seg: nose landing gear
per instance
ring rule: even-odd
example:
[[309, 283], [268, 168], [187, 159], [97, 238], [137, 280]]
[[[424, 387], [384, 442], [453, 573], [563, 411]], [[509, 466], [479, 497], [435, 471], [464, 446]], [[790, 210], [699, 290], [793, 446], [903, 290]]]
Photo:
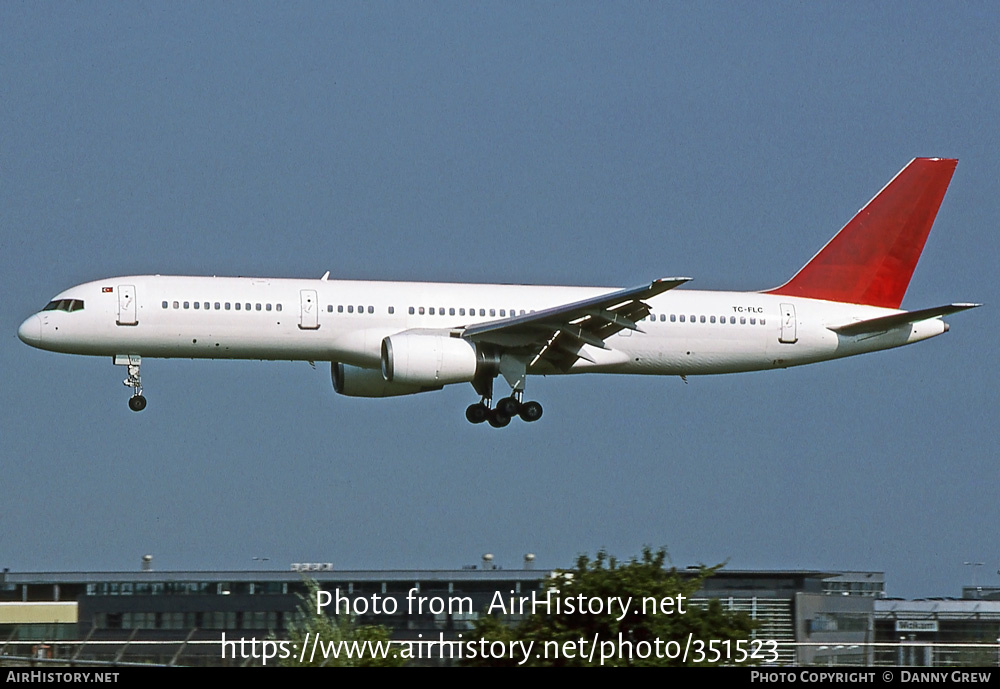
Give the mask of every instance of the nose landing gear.
[[131, 410], [135, 412], [143, 411], [147, 404], [146, 398], [142, 394], [142, 388], [140, 372], [141, 357], [137, 355], [115, 355], [113, 364], [127, 366], [128, 376], [122, 383], [127, 387], [132, 387], [133, 393], [127, 404]]

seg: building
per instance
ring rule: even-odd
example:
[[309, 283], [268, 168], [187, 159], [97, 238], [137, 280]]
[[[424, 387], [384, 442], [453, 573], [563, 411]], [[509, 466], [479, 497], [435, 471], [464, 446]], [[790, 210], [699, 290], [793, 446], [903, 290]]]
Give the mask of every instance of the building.
[[[299, 564], [286, 571], [153, 571], [149, 566], [134, 572], [4, 572], [0, 576], [0, 642], [6, 655], [23, 655], [45, 641], [55, 657], [121, 662], [132, 660], [188, 664], [220, 664], [220, 638], [284, 639], [308, 599], [307, 578], [329, 594], [328, 609], [351, 614], [357, 623], [389, 626], [394, 640], [455, 640], [468, 631], [499, 593], [501, 599], [544, 589], [553, 573], [543, 569], [498, 569], [485, 559], [482, 566], [451, 570], [338, 571], [328, 564]], [[778, 642], [780, 665], [944, 664], [985, 657], [979, 648], [940, 648], [941, 643], [975, 643], [984, 639], [995, 645], [1000, 633], [1000, 600], [904, 601], [886, 599], [883, 573], [764, 570], [721, 570], [705, 581], [691, 601], [692, 605], [718, 599], [725, 609], [745, 612], [759, 624], [755, 637]], [[505, 618], [516, 623], [517, 614]]]

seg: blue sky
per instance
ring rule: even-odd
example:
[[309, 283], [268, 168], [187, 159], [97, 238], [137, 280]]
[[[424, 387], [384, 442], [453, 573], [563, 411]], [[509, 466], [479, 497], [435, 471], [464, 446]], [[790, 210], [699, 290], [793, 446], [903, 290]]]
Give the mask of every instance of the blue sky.
[[[296, 561], [333, 562], [337, 568], [451, 568], [476, 562], [484, 551], [509, 568], [533, 551], [540, 567], [569, 566], [580, 552], [637, 556], [644, 544], [667, 547], [676, 566], [726, 561], [734, 568], [884, 569], [890, 596], [955, 595], [972, 577], [963, 561], [984, 561], [977, 582], [998, 585], [998, 478], [997, 262], [1000, 161], [1000, 15], [990, 3], [304, 3], [292, 4], [1, 4], [0, 13], [0, 259], [7, 289], [0, 303], [0, 477], [0, 565], [15, 570], [136, 568], [147, 551], [163, 569], [250, 568], [258, 556], [281, 568]], [[148, 360], [142, 368], [149, 409], [130, 413], [121, 370], [106, 360], [34, 351], [16, 339], [16, 326], [57, 292], [82, 281], [140, 273], [359, 278], [632, 286], [665, 275], [692, 275], [698, 289], [760, 290], [783, 282], [915, 155], [961, 159], [903, 306], [917, 309], [957, 301], [985, 302], [987, 307], [954, 316], [948, 335], [904, 349], [786, 371], [691, 379], [593, 376], [529, 379], [529, 396], [546, 405], [543, 421], [496, 430], [466, 423], [463, 408], [477, 399], [470, 385], [386, 401], [335, 396], [326, 365]]]

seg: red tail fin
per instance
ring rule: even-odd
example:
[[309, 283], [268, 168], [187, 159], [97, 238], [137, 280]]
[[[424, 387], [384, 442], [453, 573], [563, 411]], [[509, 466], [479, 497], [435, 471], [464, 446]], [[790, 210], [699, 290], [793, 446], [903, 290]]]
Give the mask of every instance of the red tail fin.
[[895, 308], [900, 305], [958, 161], [953, 159], [917, 158], [912, 161], [809, 261], [790, 281], [766, 293]]

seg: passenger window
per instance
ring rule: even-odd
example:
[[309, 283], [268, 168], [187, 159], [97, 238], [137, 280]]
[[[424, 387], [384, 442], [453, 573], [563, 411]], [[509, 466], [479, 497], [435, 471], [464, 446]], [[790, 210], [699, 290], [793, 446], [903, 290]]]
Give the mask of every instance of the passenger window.
[[251, 309], [251, 305], [250, 303], [246, 303], [245, 306], [245, 310], [250, 311]]
[[730, 324], [735, 324], [736, 322], [736, 318], [735, 316], [731, 316], [730, 319]]
[[454, 307], [450, 307], [449, 310], [449, 314], [450, 316], [454, 316], [455, 314], [455, 309]]
[[238, 302], [236, 303], [235, 304], [235, 310], [241, 310], [242, 306], [242, 304]]
[[485, 316], [486, 314], [485, 309], [481, 308], [479, 310], [479, 315], [481, 316]]
[[360, 313], [364, 313], [364, 308], [361, 304], [357, 307], [357, 311], [360, 315]]
[[706, 318], [703, 314], [701, 317], [700, 315], [700, 323], [704, 323], [706, 322]]
[[388, 309], [388, 313], [390, 314], [394, 314], [394, 306], [389, 306]]
[[676, 316], [675, 314], [671, 314], [670, 317], [670, 322], [676, 322]]
[[425, 313], [425, 307], [421, 307], [423, 306], [419, 307], [419, 315], [424, 315]]
[[[333, 305], [331, 304], [329, 304], [327, 308], [328, 313], [332, 313], [333, 311]], [[268, 310], [270, 310], [269, 308]]]
[[505, 311], [504, 309], [500, 309], [500, 315], [501, 317], [505, 317]]
[[750, 323], [751, 325], [755, 325], [756, 323], [756, 318], [752, 317], [750, 319]]
[[690, 321], [691, 323], [695, 323], [696, 321], [696, 317], [695, 315], [691, 315], [690, 317]]
[[338, 305], [337, 308], [337, 312], [339, 313], [343, 313], [344, 311], [344, 306], [342, 305]]
[[464, 307], [459, 309], [459, 315], [461, 316], [465, 316], [466, 314], [466, 310]]
[[491, 308], [489, 311], [489, 315], [494, 318], [496, 314], [494, 309]]
[[435, 307], [429, 307], [429, 315], [436, 315], [435, 312]]
[[194, 309], [199, 309], [200, 307], [200, 303], [198, 302], [194, 302], [193, 307], [194, 305]]
[[686, 322], [686, 318], [684, 314], [680, 315], [680, 322], [682, 323]]
[[219, 302], [215, 302], [214, 305], [214, 309], [217, 310], [221, 310], [221, 305]]
[[183, 308], [185, 309], [189, 309], [190, 303], [187, 301], [186, 300], [183, 304]]
[[[265, 306], [266, 311], [270, 312], [272, 309], [272, 305], [269, 303], [268, 302]], [[331, 304], [330, 309], [332, 312], [332, 306]]]
[[374, 307], [370, 305], [367, 307], [367, 311], [369, 314], [373, 314], [374, 312]]
[[408, 313], [412, 316], [415, 312], [414, 306], [413, 308], [412, 306], [408, 308]]
[[740, 317], [740, 324], [746, 324], [746, 318], [744, 317]]
[[262, 309], [262, 304], [260, 303], [256, 303], [255, 307], [256, 311], [261, 311]]
[[353, 305], [348, 305], [347, 309], [348, 313], [353, 313], [354, 309]]
[[760, 325], [765, 325], [765, 320], [766, 319], [762, 318], [760, 320]]
[[206, 301], [206, 302], [203, 303], [203, 307], [205, 310], [209, 310], [210, 308], [210, 303]]
[[282, 307], [280, 303], [279, 303], [275, 305], [276, 307], [276, 311], [280, 312], [281, 310], [282, 312]]
[[231, 306], [231, 304], [230, 302], [226, 302], [225, 305], [225, 310], [230, 310]]
[[710, 323], [716, 323], [716, 316], [712, 315], [711, 317], [710, 315]]
[[174, 301], [173, 303], [173, 307], [174, 309], [178, 309], [179, 307], [179, 303], [178, 301]]
[[167, 301], [163, 301], [162, 304], [162, 308], [164, 309], [168, 308], [168, 303]]

